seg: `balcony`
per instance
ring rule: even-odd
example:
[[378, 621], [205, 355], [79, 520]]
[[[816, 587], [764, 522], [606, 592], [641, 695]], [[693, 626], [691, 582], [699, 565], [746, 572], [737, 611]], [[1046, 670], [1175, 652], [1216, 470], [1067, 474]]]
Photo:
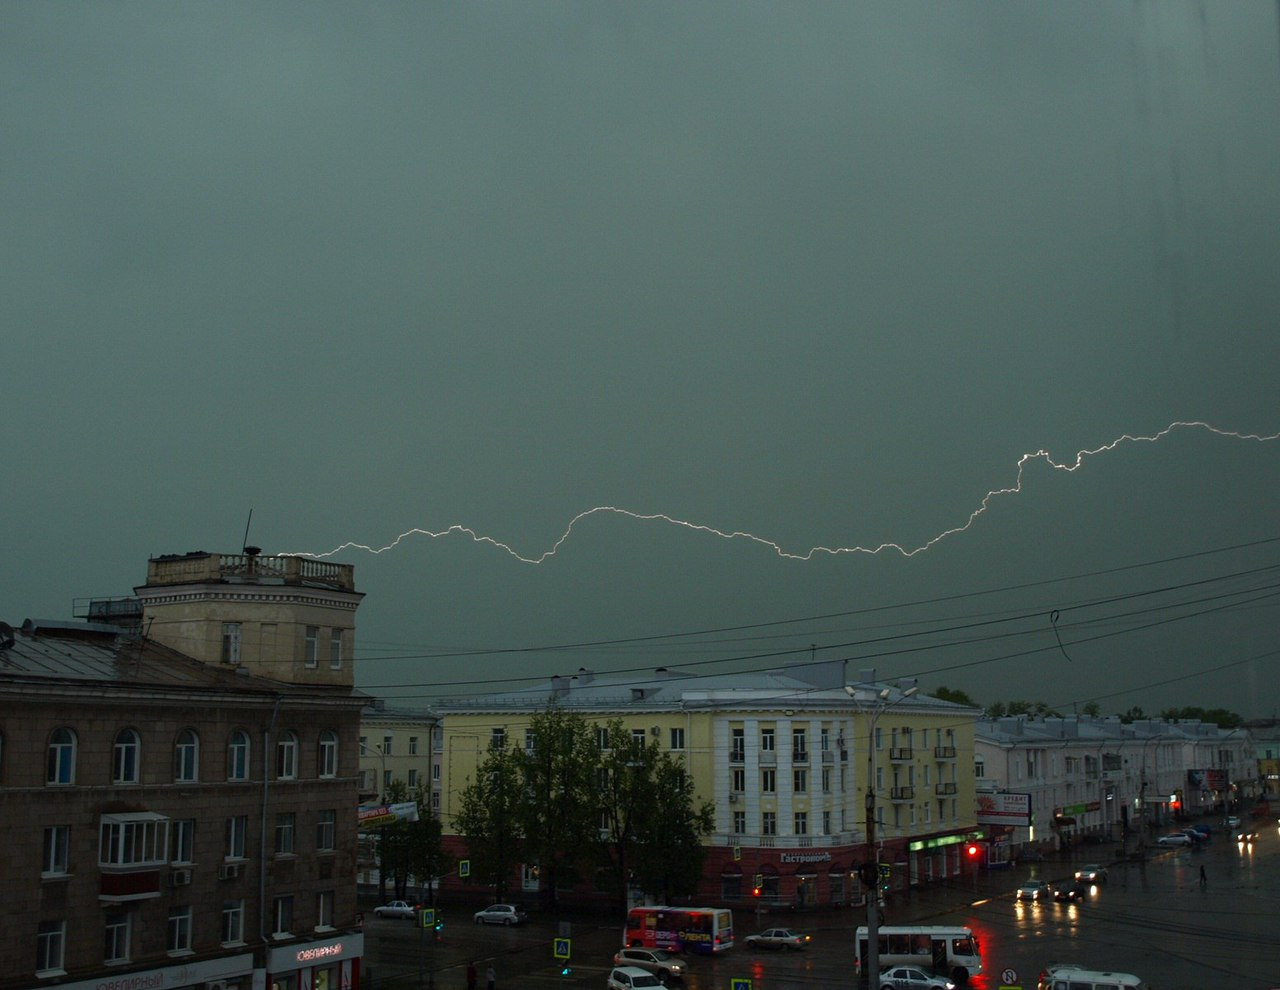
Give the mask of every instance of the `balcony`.
[[909, 785], [903, 786], [893, 787], [890, 792], [890, 800], [896, 802], [906, 802], [914, 800], [915, 796], [915, 790], [914, 786]]
[[889, 750], [889, 760], [896, 762], [910, 762], [913, 758], [913, 749], [909, 747], [894, 747]]
[[957, 792], [957, 784], [953, 782], [947, 783], [937, 783], [935, 786], [935, 796], [944, 796], [955, 795]]
[[333, 563], [296, 556], [262, 556], [256, 553], [246, 554], [191, 553], [182, 555], [165, 555], [148, 561], [147, 587], [202, 583], [229, 583], [326, 587], [344, 591], [354, 591], [354, 565]]
[[99, 900], [109, 903], [122, 903], [159, 897], [161, 892], [160, 869], [153, 867], [126, 871], [101, 873]]
[[730, 754], [729, 759], [731, 763], [740, 764], [745, 763], [745, 751], [741, 749], [733, 749]]
[[797, 750], [793, 752], [792, 759], [792, 763], [809, 763], [809, 754], [807, 750]]
[[957, 755], [955, 746], [935, 746], [933, 752], [934, 758], [938, 760], [955, 760]]

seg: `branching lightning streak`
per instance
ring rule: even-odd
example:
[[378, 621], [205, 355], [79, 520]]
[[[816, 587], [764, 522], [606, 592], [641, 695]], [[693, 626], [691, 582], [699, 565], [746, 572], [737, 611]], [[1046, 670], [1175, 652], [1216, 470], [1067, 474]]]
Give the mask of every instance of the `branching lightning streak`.
[[727, 531], [658, 512], [646, 513], [610, 505], [597, 506], [580, 512], [571, 519], [564, 531], [549, 549], [534, 557], [524, 556], [508, 544], [462, 524], [454, 524], [437, 531], [415, 528], [403, 532], [390, 543], [380, 547], [348, 542], [325, 552], [285, 552], [281, 554], [325, 558], [349, 550], [358, 550], [377, 555], [390, 551], [410, 537], [423, 536], [434, 539], [457, 534], [470, 537], [473, 542], [491, 546], [526, 564], [541, 564], [552, 558], [569, 539], [578, 524], [589, 517], [601, 514], [619, 515], [641, 522], [660, 522], [728, 540], [742, 539], [766, 547], [785, 560], [809, 561], [818, 555], [866, 554], [874, 556], [886, 551], [895, 551], [907, 559], [925, 552], [944, 540], [968, 530], [998, 497], [1021, 493], [1027, 465], [1042, 460], [1051, 468], [1071, 473], [1080, 469], [1088, 458], [1112, 451], [1126, 443], [1155, 443], [1178, 429], [1198, 429], [1225, 438], [1263, 442], [1280, 439], [1280, 433], [1265, 435], [1224, 430], [1202, 421], [1175, 421], [1152, 435], [1124, 434], [1099, 447], [1077, 451], [1072, 461], [1056, 462], [1045, 449], [1022, 454], [1017, 461], [1014, 483], [988, 491], [962, 524], [944, 530], [917, 546], [909, 547], [891, 541], [874, 546], [815, 546], [804, 552], [791, 551], [770, 539], [742, 530]]

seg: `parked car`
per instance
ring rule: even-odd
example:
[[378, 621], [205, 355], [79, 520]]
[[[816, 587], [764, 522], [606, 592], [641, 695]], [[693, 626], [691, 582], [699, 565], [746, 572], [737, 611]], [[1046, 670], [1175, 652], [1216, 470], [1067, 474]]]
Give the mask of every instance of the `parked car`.
[[637, 967], [656, 974], [665, 982], [671, 978], [682, 979], [688, 970], [688, 964], [677, 955], [662, 949], [650, 949], [637, 947], [621, 948], [615, 955], [613, 961], [615, 967]]
[[950, 980], [924, 971], [916, 967], [906, 966], [899, 966], [882, 973], [880, 978], [881, 990], [955, 990], [956, 984]]
[[1155, 843], [1160, 846], [1191, 846], [1193, 841], [1190, 837], [1183, 833], [1178, 832], [1159, 837]]
[[399, 918], [413, 920], [416, 916], [416, 907], [402, 900], [394, 900], [386, 904], [374, 908], [375, 917]]
[[644, 990], [644, 988], [661, 988], [662, 984], [657, 975], [635, 966], [613, 967], [607, 980], [606, 985], [607, 990]]
[[522, 923], [528, 919], [526, 913], [516, 905], [510, 904], [494, 904], [474, 913], [474, 920], [476, 924], [500, 924], [509, 926]]
[[1050, 892], [1049, 886], [1046, 882], [1038, 880], [1029, 880], [1017, 888], [1015, 899], [1021, 901], [1039, 901], [1048, 899]]
[[801, 950], [811, 942], [811, 935], [798, 933], [788, 928], [771, 928], [758, 933], [747, 936], [744, 940], [745, 944], [752, 947], [761, 948]]
[[1075, 871], [1074, 876], [1076, 881], [1095, 884], [1106, 882], [1107, 878], [1107, 868], [1098, 864], [1085, 864]]
[[1056, 886], [1053, 891], [1053, 899], [1058, 902], [1073, 903], [1087, 899], [1089, 889], [1086, 885], [1076, 882], [1072, 882]]

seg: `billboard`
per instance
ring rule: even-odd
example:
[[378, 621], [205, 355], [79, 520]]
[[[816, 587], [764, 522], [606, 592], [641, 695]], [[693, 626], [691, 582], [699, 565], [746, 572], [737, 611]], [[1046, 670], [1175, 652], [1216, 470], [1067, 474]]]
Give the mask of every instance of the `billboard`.
[[1031, 795], [1027, 793], [980, 793], [976, 795], [977, 824], [1021, 826], [1031, 826]]
[[1193, 790], [1208, 791], [1218, 791], [1225, 790], [1228, 785], [1226, 772], [1223, 768], [1210, 769], [1188, 770], [1187, 775], [1188, 787]]

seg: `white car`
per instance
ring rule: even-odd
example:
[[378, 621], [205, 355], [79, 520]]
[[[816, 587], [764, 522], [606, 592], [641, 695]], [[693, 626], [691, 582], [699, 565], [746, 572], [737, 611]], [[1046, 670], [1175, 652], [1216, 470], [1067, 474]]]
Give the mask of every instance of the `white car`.
[[1107, 868], [1098, 864], [1085, 864], [1079, 869], [1075, 871], [1074, 876], [1077, 881], [1096, 884], [1105, 882], [1107, 878]]
[[1155, 843], [1160, 846], [1191, 846], [1193, 841], [1189, 836], [1183, 833], [1173, 833], [1159, 837]]
[[412, 920], [416, 917], [416, 908], [403, 900], [394, 900], [386, 904], [376, 907], [374, 913], [376, 917], [402, 918]]
[[606, 990], [645, 990], [645, 988], [662, 988], [662, 984], [658, 976], [638, 967], [631, 966], [613, 967], [606, 983]]
[[1015, 899], [1019, 901], [1040, 901], [1049, 899], [1052, 890], [1046, 882], [1039, 880], [1029, 880], [1017, 888]]
[[799, 950], [804, 948], [811, 942], [811, 936], [795, 932], [786, 928], [770, 928], [759, 933], [747, 936], [744, 940], [746, 945], [758, 948], [785, 949]]
[[516, 905], [510, 904], [493, 904], [475, 913], [473, 917], [476, 924], [500, 924], [508, 926], [519, 924], [527, 920], [527, 914]]
[[899, 966], [882, 973], [880, 978], [881, 990], [955, 990], [956, 984], [946, 978], [927, 973], [919, 968], [907, 966]]

